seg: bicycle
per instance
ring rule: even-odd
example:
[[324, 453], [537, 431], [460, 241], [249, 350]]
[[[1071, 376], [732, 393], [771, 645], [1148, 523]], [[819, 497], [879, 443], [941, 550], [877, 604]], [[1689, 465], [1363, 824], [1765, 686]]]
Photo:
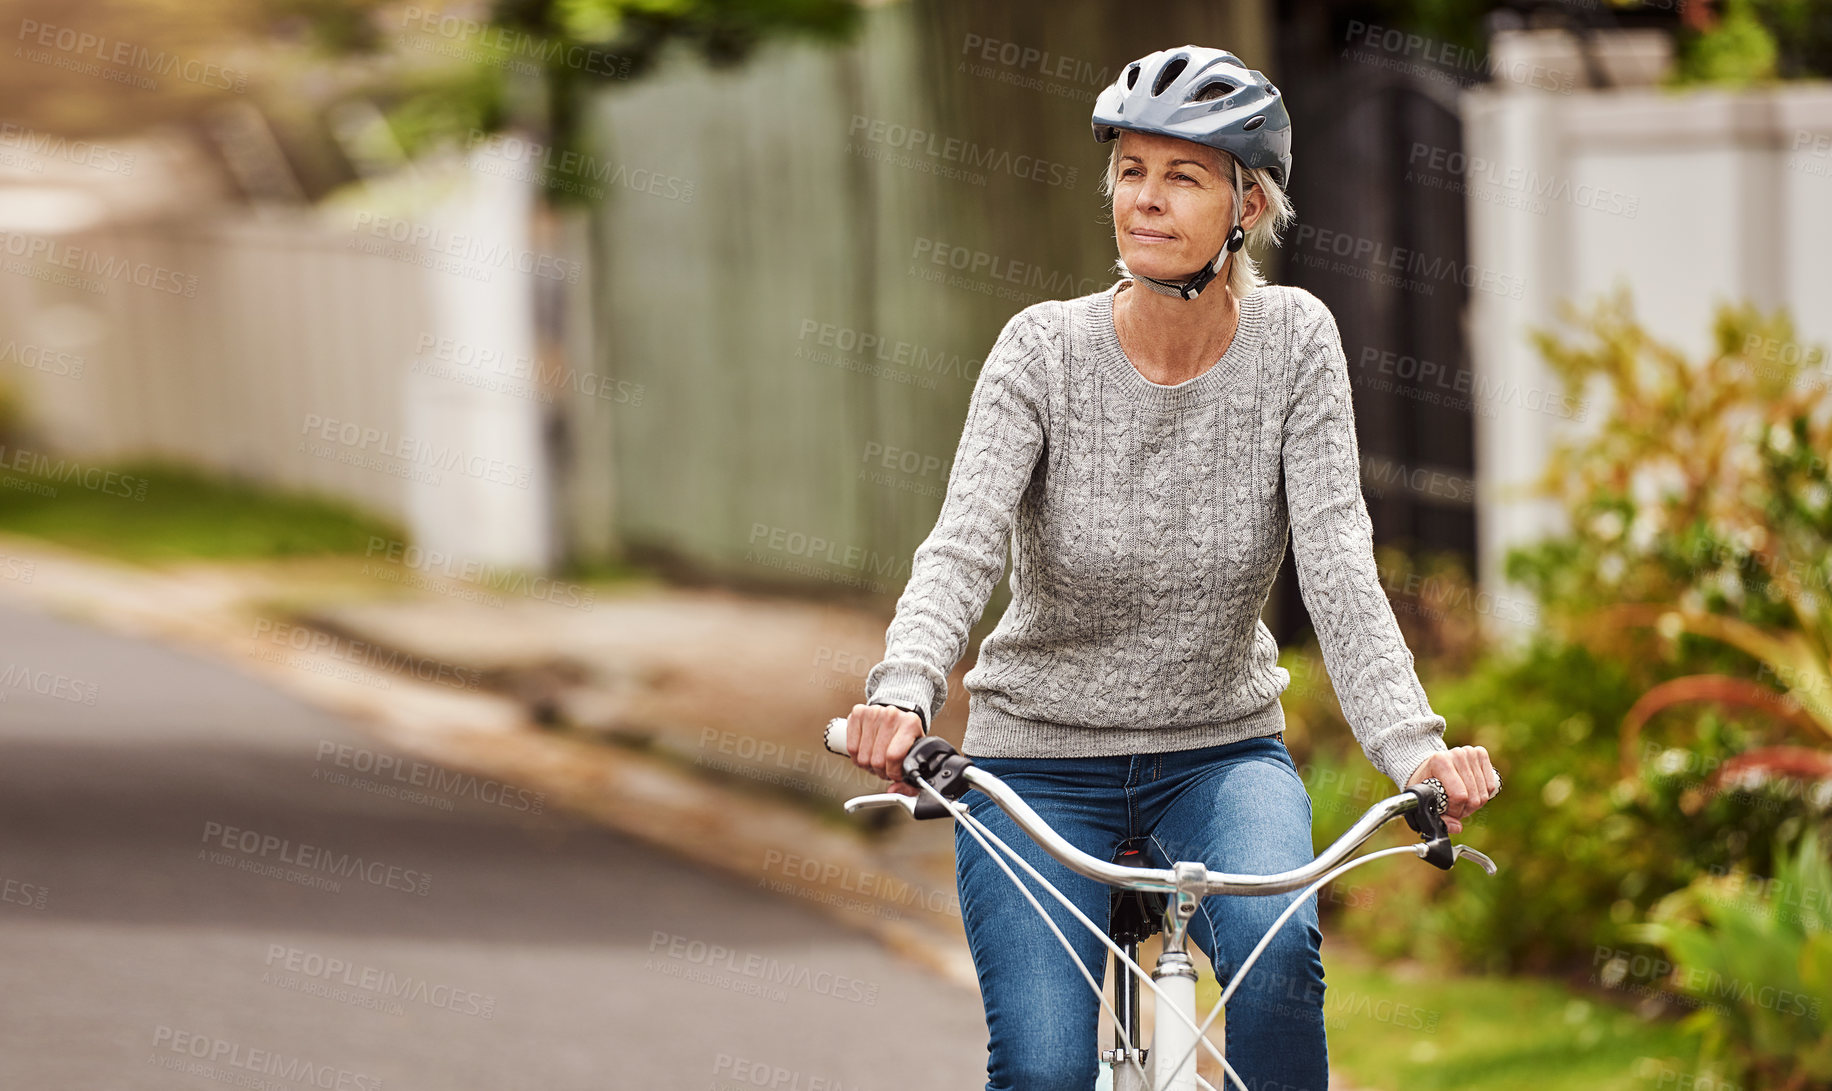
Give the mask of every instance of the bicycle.
[[[1477, 849], [1451, 843], [1442, 815], [1448, 804], [1441, 784], [1430, 780], [1372, 805], [1348, 831], [1305, 866], [1273, 875], [1218, 874], [1199, 862], [1178, 862], [1165, 869], [1132, 867], [1084, 853], [1056, 832], [1012, 790], [941, 738], [929, 734], [916, 741], [902, 763], [903, 782], [919, 789], [919, 796], [883, 793], [854, 797], [843, 804], [848, 814], [875, 807], [901, 806], [916, 820], [953, 816], [1003, 870], [1055, 934], [1113, 1022], [1114, 1047], [1099, 1054], [1114, 1091], [1217, 1091], [1195, 1071], [1197, 1049], [1207, 1047], [1237, 1091], [1248, 1089], [1206, 1033], [1277, 932], [1304, 901], [1341, 874], [1376, 859], [1409, 852], [1446, 871], [1466, 857], [1493, 876], [1496, 864]], [[1197, 972], [1187, 950], [1188, 926], [1203, 896], [1284, 894], [1301, 887], [1305, 889], [1271, 925], [1227, 985], [1207, 1019], [1199, 1025], [1195, 1018]], [[959, 798], [972, 788], [986, 794], [1049, 854], [1073, 871], [1113, 888], [1109, 926], [1100, 928], [971, 813]], [[1106, 945], [1116, 974], [1116, 1011], [1060, 929], [994, 846], [1007, 855]], [[1386, 823], [1400, 816], [1422, 837], [1420, 842], [1349, 857]], [[1158, 997], [1151, 1046], [1141, 1049], [1140, 985]], [[1165, 938], [1149, 980], [1137, 960], [1138, 944], [1162, 930]], [[822, 731], [824, 747], [846, 757], [846, 718], [833, 718]]]

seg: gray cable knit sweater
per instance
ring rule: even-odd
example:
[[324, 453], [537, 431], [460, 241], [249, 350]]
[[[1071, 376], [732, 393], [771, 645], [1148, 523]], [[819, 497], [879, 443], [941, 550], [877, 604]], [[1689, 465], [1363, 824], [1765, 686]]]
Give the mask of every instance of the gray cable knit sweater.
[[1220, 362], [1194, 379], [1168, 387], [1146, 380], [1123, 354], [1113, 323], [1113, 300], [1124, 279], [1102, 293], [1029, 306], [1008, 321], [977, 377], [939, 519], [913, 557], [911, 574], [886, 635], [886, 656], [866, 677], [866, 699], [912, 703], [931, 721], [947, 697], [947, 679], [1004, 568], [1012, 544], [1011, 601], [964, 680], [970, 698], [964, 753], [984, 757], [1068, 757], [1152, 753], [1217, 745], [1280, 732], [1285, 723], [1278, 699], [1291, 680], [1260, 614], [1283, 558], [1289, 527], [1302, 596], [1316, 627], [1327, 670], [1356, 737], [1375, 767], [1398, 783], [1438, 749], [1445, 723], [1430, 707], [1379, 579], [1360, 475], [1349, 375], [1338, 329], [1328, 307], [1303, 288], [1265, 285], [1241, 299], [1238, 332]]

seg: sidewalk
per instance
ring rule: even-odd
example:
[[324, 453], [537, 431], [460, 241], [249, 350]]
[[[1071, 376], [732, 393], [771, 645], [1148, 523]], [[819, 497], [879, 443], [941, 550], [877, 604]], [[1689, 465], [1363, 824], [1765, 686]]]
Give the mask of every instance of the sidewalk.
[[[299, 611], [299, 619], [324, 632], [411, 654], [417, 658], [481, 672], [482, 687], [515, 697], [536, 720], [588, 738], [646, 750], [709, 777], [739, 777], [821, 807], [882, 787], [882, 782], [822, 748], [818, 735], [829, 718], [845, 714], [863, 696], [865, 674], [881, 657], [887, 620], [849, 608], [707, 590], [646, 586], [596, 596], [589, 604], [565, 607], [542, 601], [510, 600], [497, 610], [450, 598], [384, 602], [328, 603]], [[965, 710], [958, 700], [945, 709], [936, 729], [958, 740]], [[958, 669], [950, 692], [961, 695]]]

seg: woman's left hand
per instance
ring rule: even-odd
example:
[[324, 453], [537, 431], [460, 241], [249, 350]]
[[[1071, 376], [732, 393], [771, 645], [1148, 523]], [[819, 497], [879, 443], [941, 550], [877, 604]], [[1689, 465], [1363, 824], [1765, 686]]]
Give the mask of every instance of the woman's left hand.
[[1453, 835], [1462, 832], [1462, 820], [1481, 808], [1500, 790], [1500, 778], [1494, 769], [1486, 748], [1479, 746], [1461, 746], [1437, 753], [1426, 759], [1413, 773], [1404, 786], [1408, 788], [1434, 777], [1443, 784], [1449, 804], [1444, 816], [1447, 827]]

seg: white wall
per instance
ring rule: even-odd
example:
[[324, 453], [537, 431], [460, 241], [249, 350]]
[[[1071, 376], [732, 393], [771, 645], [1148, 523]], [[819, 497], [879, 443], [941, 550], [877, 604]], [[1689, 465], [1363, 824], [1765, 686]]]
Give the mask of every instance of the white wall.
[[[531, 237], [532, 187], [474, 160], [427, 166], [371, 193], [321, 208], [232, 205], [197, 185], [179, 186], [168, 207], [120, 215], [108, 187], [66, 184], [60, 192], [85, 201], [83, 217], [31, 213], [0, 177], [0, 239], [15, 249], [38, 245], [45, 257], [19, 259], [29, 272], [0, 278], [0, 371], [0, 380], [22, 392], [36, 444], [51, 453], [101, 462], [153, 456], [351, 501], [404, 524], [415, 543], [461, 561], [544, 570], [555, 557], [549, 458], [544, 448], [545, 399], [519, 363], [536, 357], [534, 262], [551, 278], [582, 265], [583, 254], [549, 254]], [[81, 362], [79, 375], [17, 364], [21, 351]], [[112, 181], [130, 190], [157, 182], [142, 171]], [[70, 282], [55, 275], [68, 268], [111, 270]], [[456, 347], [445, 361], [427, 341]], [[477, 364], [479, 351], [496, 354], [497, 364]]]
[[1804, 345], [1832, 343], [1832, 83], [1796, 83], [1771, 90], [1675, 92], [1657, 89], [1542, 91], [1501, 83], [1470, 92], [1463, 97], [1471, 265], [1519, 286], [1519, 292], [1471, 292], [1470, 339], [1475, 374], [1494, 395], [1497, 413], [1477, 416], [1478, 576], [1488, 588], [1501, 588], [1506, 550], [1563, 530], [1560, 517], [1546, 502], [1522, 499], [1522, 486], [1539, 476], [1554, 441], [1608, 412], [1608, 405], [1591, 398], [1580, 421], [1556, 397], [1561, 387], [1528, 342], [1528, 329], [1555, 326], [1559, 299], [1585, 307], [1620, 283], [1629, 287], [1637, 315], [1655, 336], [1696, 356], [1707, 351], [1715, 308], [1720, 302], [1750, 300], [1767, 309], [1789, 307]]

